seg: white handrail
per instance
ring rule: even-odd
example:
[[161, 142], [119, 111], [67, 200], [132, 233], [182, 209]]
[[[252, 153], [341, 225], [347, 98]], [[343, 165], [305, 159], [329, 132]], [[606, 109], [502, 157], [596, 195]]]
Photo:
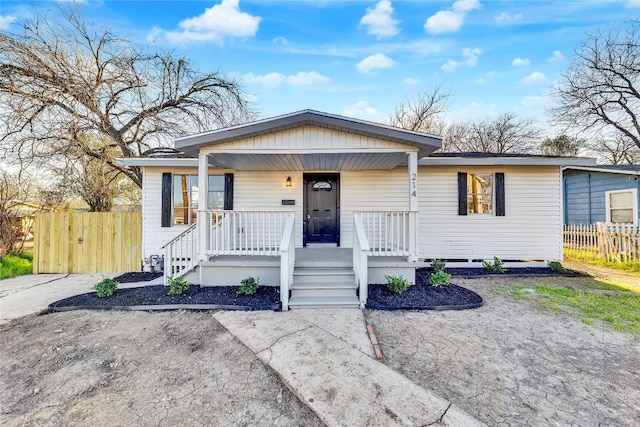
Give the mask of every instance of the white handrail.
[[229, 255], [255, 255], [278, 256], [280, 239], [283, 234], [286, 221], [294, 213], [290, 211], [205, 211], [207, 223], [211, 224], [206, 255], [210, 256]]
[[358, 286], [360, 303], [361, 308], [364, 308], [367, 301], [368, 291], [368, 257], [370, 249], [368, 240], [360, 214], [354, 213], [353, 217], [354, 221], [353, 265], [355, 281], [356, 286]]
[[174, 278], [183, 276], [197, 265], [197, 225], [193, 224], [165, 245], [163, 247], [165, 253], [164, 258], [164, 284], [167, 285], [168, 278]]
[[415, 245], [415, 239], [410, 238], [416, 235], [416, 213], [411, 211], [364, 211], [360, 212], [354, 212], [354, 218], [357, 214], [361, 219], [371, 250], [371, 256], [417, 256]]
[[295, 217], [292, 213], [286, 221], [280, 245], [279, 252], [281, 258], [280, 275], [280, 296], [282, 304], [282, 311], [288, 311], [289, 291], [293, 282], [293, 275], [295, 264]]

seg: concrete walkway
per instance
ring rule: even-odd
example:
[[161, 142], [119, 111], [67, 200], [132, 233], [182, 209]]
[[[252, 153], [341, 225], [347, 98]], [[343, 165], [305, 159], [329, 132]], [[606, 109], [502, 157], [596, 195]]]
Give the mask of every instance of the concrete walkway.
[[306, 309], [282, 313], [264, 312], [219, 312], [214, 315], [218, 321], [257, 355], [259, 359], [276, 371], [284, 383], [329, 426], [413, 426], [424, 425], [475, 426], [484, 425], [451, 403], [414, 383], [398, 372], [375, 360], [371, 344], [367, 335], [362, 311], [358, 309]]
[[[64, 298], [93, 291], [93, 286], [98, 283], [105, 277], [114, 277], [118, 274], [100, 273], [93, 274], [49, 274], [27, 275], [0, 280], [0, 325], [12, 319], [37, 313], [47, 308], [49, 304]], [[124, 288], [163, 283], [157, 279], [150, 282], [120, 284], [118, 288]]]

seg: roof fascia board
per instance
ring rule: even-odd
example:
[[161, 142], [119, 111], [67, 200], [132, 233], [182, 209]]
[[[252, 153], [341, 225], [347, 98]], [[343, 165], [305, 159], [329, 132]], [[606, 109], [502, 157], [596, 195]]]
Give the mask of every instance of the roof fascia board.
[[567, 165], [586, 166], [595, 164], [595, 159], [586, 158], [584, 159], [550, 158], [503, 157], [429, 157], [418, 160], [418, 165], [425, 166], [494, 166], [523, 165], [538, 166], [563, 166]]
[[156, 167], [198, 167], [198, 159], [173, 158], [117, 158], [116, 163], [122, 166]]
[[609, 173], [629, 175], [640, 175], [640, 171], [629, 170], [621, 169], [613, 169], [593, 167], [583, 166], [565, 166], [562, 171], [569, 170], [578, 170], [596, 172]]

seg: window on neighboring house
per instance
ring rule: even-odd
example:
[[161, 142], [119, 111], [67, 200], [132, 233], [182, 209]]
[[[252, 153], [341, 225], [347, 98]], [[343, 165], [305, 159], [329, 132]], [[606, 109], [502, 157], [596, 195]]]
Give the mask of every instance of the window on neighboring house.
[[479, 214], [486, 214], [498, 216], [505, 216], [505, 174], [500, 172], [494, 173], [474, 173], [458, 172], [458, 215]]
[[477, 174], [467, 173], [467, 213], [493, 214], [493, 211], [494, 175], [485, 173]]
[[625, 190], [610, 191], [605, 193], [606, 197], [606, 220], [608, 223], [627, 224], [637, 224], [638, 215], [637, 208], [638, 204], [637, 197], [637, 189], [627, 189]]
[[[173, 216], [173, 224], [177, 225], [184, 224], [191, 224], [195, 223], [197, 219], [198, 201], [198, 175], [194, 175], [174, 174], [172, 186]], [[209, 183], [207, 202], [207, 209], [211, 210], [224, 209], [224, 198], [225, 182], [223, 175], [208, 175]]]

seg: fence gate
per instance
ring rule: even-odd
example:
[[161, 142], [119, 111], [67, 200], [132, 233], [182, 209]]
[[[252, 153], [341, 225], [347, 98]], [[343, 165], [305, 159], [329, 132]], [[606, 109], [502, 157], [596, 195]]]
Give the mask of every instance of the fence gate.
[[33, 273], [86, 273], [139, 271], [141, 259], [141, 213], [117, 213], [113, 212], [99, 213], [55, 212], [36, 214], [34, 241], [34, 256]]

